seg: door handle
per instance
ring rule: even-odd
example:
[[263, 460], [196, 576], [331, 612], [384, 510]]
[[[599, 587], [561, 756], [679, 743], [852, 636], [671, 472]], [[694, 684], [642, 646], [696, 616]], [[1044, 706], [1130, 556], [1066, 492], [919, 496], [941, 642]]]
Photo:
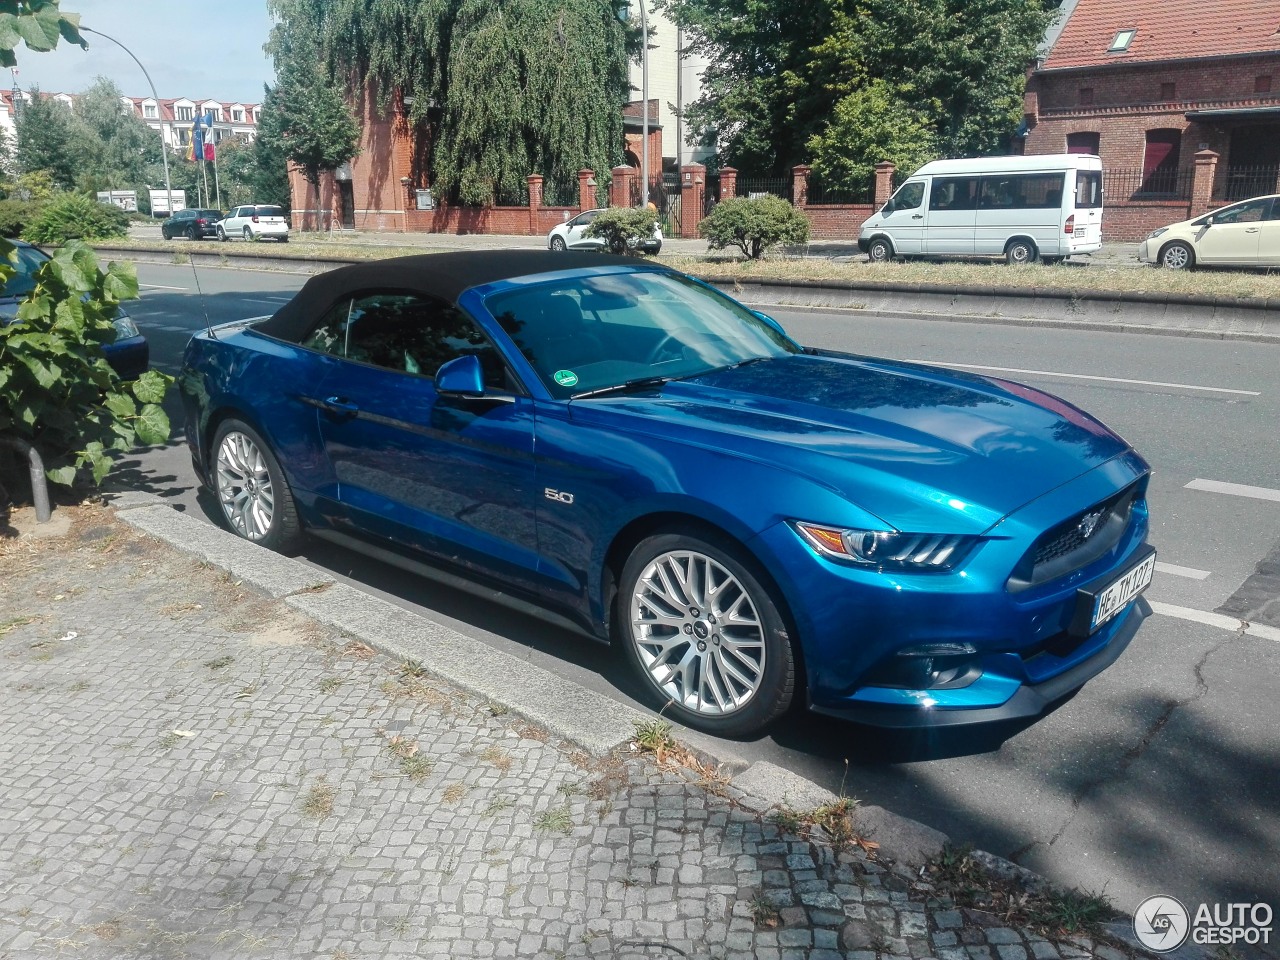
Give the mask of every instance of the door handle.
[[921, 214], [917, 214], [912, 216], [912, 219], [915, 220], [923, 219], [923, 215]]
[[1250, 234], [1259, 232], [1259, 228], [1248, 228], [1245, 232]]
[[359, 405], [339, 397], [330, 397], [320, 401], [320, 406], [331, 413], [347, 416], [356, 416], [359, 412]]

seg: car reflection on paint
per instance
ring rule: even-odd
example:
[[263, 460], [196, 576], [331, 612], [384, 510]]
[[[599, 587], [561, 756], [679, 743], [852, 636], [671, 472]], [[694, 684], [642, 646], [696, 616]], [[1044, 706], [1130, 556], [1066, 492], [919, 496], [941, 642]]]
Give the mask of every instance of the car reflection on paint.
[[1024, 385], [927, 366], [804, 348], [766, 317], [694, 279], [654, 264], [605, 255], [577, 267], [551, 252], [495, 251], [404, 258], [346, 267], [314, 278], [275, 315], [217, 327], [191, 339], [180, 380], [195, 471], [215, 495], [229, 529], [267, 547], [287, 549], [306, 532], [420, 571], [448, 567], [554, 610], [626, 655], [653, 704], [682, 722], [723, 735], [753, 735], [797, 702], [814, 711], [891, 727], [928, 727], [1037, 716], [1118, 658], [1150, 610], [1141, 596], [1155, 562], [1147, 539], [1147, 464], [1125, 441], [1073, 405]]

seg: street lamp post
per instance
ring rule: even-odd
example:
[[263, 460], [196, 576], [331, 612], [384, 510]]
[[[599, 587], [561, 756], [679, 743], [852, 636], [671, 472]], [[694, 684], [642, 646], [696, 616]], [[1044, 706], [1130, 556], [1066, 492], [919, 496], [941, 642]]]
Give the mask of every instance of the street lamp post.
[[[159, 99], [158, 94], [148, 72], [141, 62], [125, 45], [113, 37], [81, 25], [78, 30], [101, 36], [119, 46], [141, 69], [150, 87], [153, 96], [159, 108]], [[162, 159], [164, 169], [167, 203], [169, 216], [173, 216], [172, 188], [169, 167], [167, 158], [168, 146], [164, 141], [163, 128], [163, 118], [161, 121]], [[154, 218], [154, 210], [151, 214]]]
[[641, 179], [641, 208], [647, 208], [649, 199], [649, 93], [648, 89], [649, 41], [645, 0], [639, 0], [642, 36], [642, 124]]

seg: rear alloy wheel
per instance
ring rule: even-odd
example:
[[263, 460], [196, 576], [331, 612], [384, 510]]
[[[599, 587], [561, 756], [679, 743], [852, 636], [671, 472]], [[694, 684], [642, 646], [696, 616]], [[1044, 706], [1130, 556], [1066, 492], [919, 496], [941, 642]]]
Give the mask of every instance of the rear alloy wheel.
[[1162, 250], [1159, 260], [1160, 265], [1171, 270], [1183, 270], [1190, 269], [1194, 266], [1195, 260], [1194, 252], [1189, 245], [1180, 241], [1176, 241], [1169, 244]]
[[662, 533], [639, 543], [623, 568], [617, 604], [617, 634], [650, 695], [682, 724], [723, 735], [747, 735], [758, 731], [789, 708], [795, 689], [795, 662], [789, 635], [771, 592], [733, 550], [692, 537]]
[[200, 239], [200, 234], [198, 226], [193, 225], [188, 230], [188, 238], [192, 241], [196, 241]]
[[220, 241], [225, 242], [229, 239], [222, 226], [218, 224], [217, 229], [217, 235]]
[[228, 527], [240, 537], [275, 550], [285, 550], [297, 543], [301, 534], [301, 527], [291, 492], [278, 462], [260, 436], [250, 426], [230, 418], [221, 424], [214, 439], [214, 489]]
[[1005, 249], [1006, 262], [1010, 265], [1020, 265], [1034, 263], [1037, 258], [1037, 252], [1034, 244], [1027, 240], [1018, 239], [1010, 242]]
[[251, 230], [247, 225], [243, 229], [243, 239], [247, 241], [251, 241], [255, 238]]
[[874, 263], [887, 263], [893, 259], [893, 250], [892, 246], [888, 240], [884, 238], [876, 238], [869, 243], [868, 250], [868, 256], [870, 261]]
[[555, 236], [551, 238], [549, 246], [551, 251], [558, 252], [564, 252], [567, 248], [564, 238], [559, 236]]

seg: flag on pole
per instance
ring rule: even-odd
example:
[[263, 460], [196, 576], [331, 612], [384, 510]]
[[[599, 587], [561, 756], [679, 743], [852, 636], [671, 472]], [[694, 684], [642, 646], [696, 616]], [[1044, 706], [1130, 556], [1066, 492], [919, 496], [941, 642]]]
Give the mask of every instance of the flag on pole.
[[188, 160], [199, 160], [204, 158], [204, 146], [203, 127], [205, 115], [198, 115], [194, 120], [191, 130], [190, 144], [187, 156]]
[[204, 125], [208, 132], [202, 136], [203, 144], [203, 159], [207, 161], [215, 161], [215, 148], [213, 134], [214, 115], [211, 111], [203, 115]]

